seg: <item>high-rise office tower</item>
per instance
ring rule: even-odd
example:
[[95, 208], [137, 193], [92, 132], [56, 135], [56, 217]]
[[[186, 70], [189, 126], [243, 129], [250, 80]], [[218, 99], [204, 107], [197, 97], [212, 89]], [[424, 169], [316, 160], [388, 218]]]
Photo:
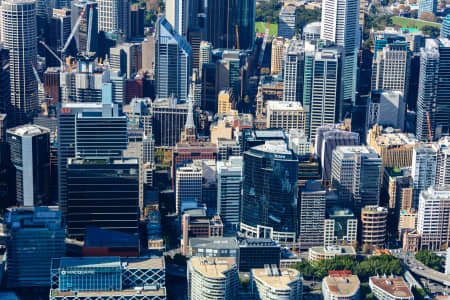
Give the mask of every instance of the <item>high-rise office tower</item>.
[[360, 145], [360, 137], [358, 133], [353, 132], [342, 129], [340, 125], [328, 125], [317, 129], [317, 134], [315, 146], [315, 153], [319, 158], [321, 163], [322, 169], [322, 180], [327, 181], [331, 180], [332, 159], [333, 151], [339, 146], [355, 146]]
[[450, 140], [447, 136], [439, 140], [438, 144], [439, 146], [437, 154], [437, 160], [436, 173], [435, 184], [441, 185], [445, 185], [450, 184]]
[[405, 126], [406, 110], [406, 100], [402, 92], [398, 91], [382, 90], [372, 91], [371, 103], [369, 105], [369, 110], [368, 112], [370, 117], [369, 120], [368, 125], [371, 126], [375, 124], [378, 124], [384, 127], [391, 127], [395, 129], [399, 129], [403, 131]]
[[117, 36], [122, 34], [126, 36], [128, 32], [128, 24], [129, 6], [128, 1], [120, 0], [98, 0], [98, 30], [105, 32], [106, 35], [114, 39], [117, 39]]
[[18, 205], [23, 206], [39, 206], [47, 203], [49, 197], [48, 190], [50, 171], [50, 130], [46, 128], [35, 125], [24, 125], [7, 130], [7, 140], [9, 144], [11, 153], [11, 159], [16, 171], [16, 200]]
[[327, 217], [324, 222], [324, 245], [325, 247], [342, 244], [343, 243], [354, 243], [357, 239], [358, 220], [350, 209], [343, 208], [334, 206], [327, 210]]
[[[10, 93], [10, 70], [9, 55], [9, 51], [0, 46], [0, 113], [6, 113], [9, 107], [11, 94]], [[1, 16], [1, 10], [0, 13]]]
[[436, 145], [431, 146], [424, 144], [419, 144], [413, 149], [412, 169], [411, 176], [413, 180], [414, 192], [414, 204], [413, 208], [417, 208], [420, 192], [427, 189], [431, 186], [435, 184], [436, 175], [437, 159], [437, 152], [438, 150]]
[[419, 3], [419, 9], [418, 16], [421, 17], [421, 16], [424, 12], [428, 12], [434, 14], [436, 14], [437, 10], [437, 6], [438, 2], [437, 0], [420, 0]]
[[280, 37], [279, 37], [272, 39], [271, 65], [271, 73], [272, 75], [281, 74], [282, 72], [282, 61], [284, 53], [286, 48], [285, 46], [285, 42], [284, 38]]
[[304, 56], [305, 56], [304, 49], [304, 45], [302, 41], [293, 39], [290, 43], [284, 55], [283, 62], [284, 66], [283, 67], [284, 71], [283, 82], [283, 101], [297, 101], [302, 102], [303, 96], [303, 82]]
[[214, 48], [226, 48], [230, 49], [234, 48], [239, 49], [249, 49], [253, 47], [254, 41], [254, 36], [255, 28], [254, 28], [256, 12], [256, 0], [227, 0], [221, 1], [211, 0], [207, 0], [207, 17], [208, 15], [207, 27], [208, 41], [211, 42]]
[[7, 283], [8, 287], [49, 287], [50, 269], [52, 259], [61, 257], [65, 255], [65, 232], [63, 220], [60, 211], [55, 207], [36, 207], [34, 208], [9, 208], [4, 219], [4, 232], [6, 239], [8, 274], [8, 278]]
[[127, 148], [127, 120], [126, 116], [120, 113], [118, 104], [85, 103], [81, 104], [77, 103], [63, 103], [58, 111], [58, 134], [57, 139], [58, 149], [58, 183], [59, 187], [58, 192], [59, 206], [64, 216], [67, 210], [67, 162], [68, 158], [78, 157], [82, 158], [96, 156], [115, 157], [117, 158], [122, 156], [122, 152]]
[[350, 111], [355, 102], [356, 83], [357, 73], [357, 57], [360, 39], [359, 34], [360, 30], [359, 21], [360, 0], [332, 0], [324, 2], [322, 9], [321, 28], [321, 39], [332, 42], [344, 48], [342, 73], [343, 101], [343, 111], [346, 112]]
[[[340, 62], [340, 55], [338, 50], [329, 49], [323, 50], [315, 53], [312, 69], [311, 91], [310, 106], [310, 138], [311, 142], [315, 142], [318, 127], [334, 124], [336, 120], [342, 119], [341, 114], [342, 110], [340, 107], [341, 103], [340, 96], [340, 79], [341, 75]], [[304, 103], [306, 103], [308, 99], [304, 99]]]
[[275, 128], [287, 130], [292, 129], [297, 129], [304, 130], [306, 121], [304, 109], [299, 102], [281, 101], [266, 101], [266, 128]]
[[227, 161], [217, 161], [217, 212], [220, 216], [225, 226], [235, 231], [238, 228], [240, 220], [240, 210], [242, 195], [243, 165], [242, 157], [235, 157], [231, 156]]
[[70, 238], [80, 240], [84, 239], [86, 227], [95, 227], [138, 235], [139, 221], [139, 166], [137, 158], [111, 159], [100, 157], [91, 156], [87, 158], [68, 158], [67, 163], [67, 211], [66, 215], [67, 233]]
[[302, 36], [303, 40], [308, 41], [320, 40], [321, 25], [321, 23], [319, 22], [311, 22], [303, 27], [302, 32]]
[[117, 47], [110, 48], [110, 69], [113, 71], [117, 71], [121, 74], [126, 74], [128, 80], [129, 79], [134, 78], [138, 72], [142, 67], [142, 43], [122, 43], [121, 44], [116, 46]]
[[300, 249], [308, 249], [315, 246], [322, 246], [324, 242], [324, 223], [326, 215], [326, 190], [319, 181], [308, 181], [305, 186], [301, 191], [299, 225], [299, 231]]
[[281, 9], [279, 16], [278, 23], [278, 36], [290, 39], [295, 36], [296, 32], [296, 6], [292, 5], [284, 5]]
[[376, 205], [369, 205], [362, 208], [361, 213], [361, 244], [364, 245], [364, 244], [378, 247], [382, 248], [384, 247], [387, 236], [388, 209], [384, 207], [380, 207]]
[[12, 0], [2, 1], [1, 30], [1, 35], [3, 44], [5, 49], [9, 50], [10, 72], [10, 91], [11, 95], [10, 99], [11, 109], [9, 116], [10, 124], [20, 125], [27, 123], [34, 111], [38, 110], [37, 86], [37, 82], [33, 73], [31, 61], [36, 66], [37, 54], [37, 35], [36, 12], [35, 1], [30, 0], [26, 1]]
[[243, 198], [241, 212], [241, 230], [249, 236], [253, 236], [259, 238], [271, 238], [275, 240], [290, 243], [295, 241], [297, 230], [298, 232], [297, 211], [297, 187], [298, 161], [287, 147], [285, 141], [266, 141], [265, 144], [253, 147], [248, 151], [244, 153], [244, 167]]
[[185, 101], [188, 99], [192, 61], [192, 49], [188, 42], [180, 35], [174, 31], [174, 29], [167, 19], [161, 17], [157, 20], [156, 27], [156, 70], [157, 96], [160, 98], [176, 97], [181, 101]]
[[235, 257], [193, 257], [188, 261], [187, 268], [188, 292], [188, 300], [207, 300], [218, 297], [222, 299], [236, 299], [239, 283], [238, 269]]
[[191, 12], [192, 4], [193, 0], [166, 0], [165, 14], [166, 18], [178, 34], [186, 38], [187, 38], [188, 30], [190, 26]]
[[130, 7], [129, 28], [129, 38], [132, 39], [139, 37], [143, 37], [144, 36], [144, 32], [145, 14], [146, 9], [138, 4], [131, 4]]
[[417, 231], [421, 237], [421, 249], [428, 249], [433, 251], [441, 249], [441, 247], [449, 242], [450, 237], [449, 226], [448, 226], [450, 219], [450, 185], [435, 185], [421, 192], [419, 201], [419, 205], [417, 223]]
[[155, 145], [158, 146], [174, 147], [180, 140], [188, 115], [189, 105], [185, 103], [181, 104], [174, 98], [169, 98], [165, 99], [158, 99], [154, 101], [152, 105], [153, 125], [153, 132], [155, 139]]
[[339, 205], [346, 207], [351, 208], [356, 215], [360, 215], [362, 206], [371, 205], [379, 205], [381, 168], [382, 161], [380, 157], [374, 148], [365, 146], [340, 146], [333, 153], [331, 178], [333, 187], [337, 188]]
[[446, 39], [427, 39], [425, 47], [421, 49], [419, 84], [418, 98], [417, 103], [417, 114], [416, 135], [419, 140], [425, 141], [429, 141], [428, 118], [430, 121], [431, 133], [433, 141], [441, 136], [449, 134], [450, 96], [448, 92], [450, 88], [450, 40]]
[[[71, 27], [73, 28], [76, 22], [81, 15], [82, 11], [86, 6], [86, 12], [81, 18], [79, 27], [75, 34], [74, 38], [78, 52], [84, 53], [87, 49], [87, 43], [89, 36], [91, 41], [90, 44], [90, 48], [91, 52], [98, 52], [98, 3], [85, 0], [77, 0], [72, 2], [71, 11]], [[92, 23], [89, 27], [89, 20], [92, 20]], [[88, 32], [90, 28], [90, 33]], [[89, 15], [92, 14], [92, 17]]]
[[190, 165], [192, 166], [181, 167], [176, 170], [176, 183], [175, 187], [176, 199], [176, 213], [181, 215], [185, 209], [187, 209], [199, 207], [202, 201], [202, 168], [195, 165]]
[[410, 55], [407, 42], [394, 42], [396, 43], [386, 45], [382, 50], [378, 50], [376, 56], [374, 56], [372, 67], [372, 90], [380, 90], [397, 91], [402, 92], [406, 99], [407, 98], [409, 78], [410, 59]]
[[216, 64], [216, 94], [218, 94], [220, 90], [227, 88], [231, 88], [231, 91], [234, 97], [238, 100], [243, 98], [245, 90], [244, 82], [245, 78], [244, 71], [245, 73], [246, 54], [244, 51], [236, 50], [224, 50], [222, 54], [222, 59], [218, 61], [218, 64]]
[[202, 41], [200, 44], [199, 61], [199, 76], [202, 77], [203, 75], [202, 69], [204, 64], [207, 64], [211, 62], [212, 56], [212, 52], [211, 54], [212, 48], [212, 44], [206, 41]]
[[447, 14], [442, 23], [440, 35], [441, 38], [450, 38], [450, 14]]

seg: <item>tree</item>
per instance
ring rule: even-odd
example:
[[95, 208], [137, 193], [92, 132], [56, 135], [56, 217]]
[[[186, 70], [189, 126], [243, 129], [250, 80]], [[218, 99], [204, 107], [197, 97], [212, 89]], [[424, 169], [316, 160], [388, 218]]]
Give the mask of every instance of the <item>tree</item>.
[[308, 9], [303, 6], [301, 6], [297, 8], [296, 13], [296, 28], [300, 31], [301, 31], [303, 27], [309, 23], [319, 21], [321, 20], [321, 10], [319, 9]]
[[411, 11], [410, 12], [410, 17], [413, 18], [417, 18], [418, 16], [418, 10], [413, 10]]
[[423, 26], [421, 30], [424, 34], [426, 36], [432, 37], [433, 38], [437, 38], [440, 34], [440, 29], [434, 26], [426, 25], [424, 26]]
[[420, 250], [415, 254], [415, 258], [427, 266], [433, 269], [438, 271], [442, 270], [443, 266], [443, 263], [441, 258], [430, 250]]
[[259, 6], [256, 9], [256, 21], [261, 22], [267, 22], [269, 21], [273, 23], [278, 23], [278, 18], [282, 5], [282, 3], [276, 0], [272, 0], [268, 2], [260, 2]]
[[436, 22], [437, 20], [436, 16], [433, 13], [429, 12], [424, 12], [420, 15], [420, 19], [426, 21], [432, 22]]

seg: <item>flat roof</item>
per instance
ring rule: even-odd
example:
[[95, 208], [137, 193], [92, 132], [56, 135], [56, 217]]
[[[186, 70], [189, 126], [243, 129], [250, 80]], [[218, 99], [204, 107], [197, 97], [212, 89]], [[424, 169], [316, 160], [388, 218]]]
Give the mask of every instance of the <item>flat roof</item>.
[[120, 257], [61, 257], [59, 268], [120, 268]]
[[190, 262], [196, 270], [203, 274], [204, 276], [216, 278], [225, 278], [225, 275], [223, 273], [236, 267], [236, 262], [235, 258], [229, 257], [219, 257], [215, 258], [207, 257], [191, 257]]
[[161, 269], [165, 267], [164, 260], [164, 258], [159, 256], [155, 256], [151, 257], [147, 257], [127, 258], [122, 258], [122, 262], [126, 262], [127, 264], [127, 268], [130, 269]]
[[211, 238], [190, 238], [189, 241], [190, 247], [195, 248], [201, 248], [222, 249], [237, 249], [238, 245], [236, 238], [232, 237], [213, 237]]
[[279, 154], [290, 155], [292, 154], [290, 150], [288, 150], [287, 144], [282, 140], [269, 140], [271, 141], [266, 141], [264, 144], [253, 147], [250, 149], [265, 152]]
[[303, 108], [300, 102], [290, 101], [275, 101], [271, 100], [273, 101], [267, 101], [266, 104], [271, 110], [284, 110], [295, 111], [302, 110], [303, 112]]
[[[298, 270], [285, 268], [278, 270], [281, 271], [277, 274], [268, 274], [265, 268], [261, 269], [252, 269], [253, 276], [272, 288], [279, 290], [290, 290], [289, 284], [295, 281], [300, 279], [300, 274]], [[273, 267], [272, 270], [273, 273]]]
[[13, 134], [19, 136], [34, 136], [46, 133], [49, 133], [50, 131], [49, 129], [38, 125], [33, 125], [27, 124], [29, 125], [24, 125], [12, 128], [7, 130], [8, 133]]
[[402, 277], [376, 277], [374, 276], [369, 279], [371, 283], [384, 291], [394, 297], [399, 298], [409, 298], [413, 297], [413, 295], [408, 287], [408, 286]]
[[322, 247], [324, 246], [319, 246], [317, 247], [310, 247], [311, 251], [321, 254], [327, 254], [346, 255], [356, 255], [356, 253], [355, 249], [351, 246], [330, 246]]
[[344, 275], [332, 275], [328, 276], [323, 279], [325, 281], [328, 288], [331, 294], [335, 296], [346, 297], [355, 295], [358, 291], [360, 287], [360, 283], [359, 278], [355, 275], [348, 275], [342, 274]]

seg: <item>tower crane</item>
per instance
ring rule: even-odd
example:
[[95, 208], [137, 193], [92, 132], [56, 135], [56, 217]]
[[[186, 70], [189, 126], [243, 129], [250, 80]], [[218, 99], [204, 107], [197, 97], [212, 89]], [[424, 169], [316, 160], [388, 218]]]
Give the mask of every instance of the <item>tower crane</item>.
[[38, 96], [39, 100], [41, 103], [45, 102], [45, 95], [44, 86], [34, 65], [32, 61], [30, 61], [34, 75], [38, 83]]

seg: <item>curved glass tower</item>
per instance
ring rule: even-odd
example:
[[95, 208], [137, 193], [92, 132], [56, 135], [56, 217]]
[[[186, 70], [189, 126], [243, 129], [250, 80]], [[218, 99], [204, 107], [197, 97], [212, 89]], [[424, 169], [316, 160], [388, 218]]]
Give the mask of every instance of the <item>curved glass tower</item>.
[[244, 153], [244, 165], [243, 198], [241, 213], [241, 230], [249, 236], [260, 238], [270, 238], [282, 242], [294, 242], [297, 230], [297, 183], [298, 161], [290, 150], [288, 150], [284, 141], [272, 141], [255, 147]]

